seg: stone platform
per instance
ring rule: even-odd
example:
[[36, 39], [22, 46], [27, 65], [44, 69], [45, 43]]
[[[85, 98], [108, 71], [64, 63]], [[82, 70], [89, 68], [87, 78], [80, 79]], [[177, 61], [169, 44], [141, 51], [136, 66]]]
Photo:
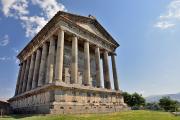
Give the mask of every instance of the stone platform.
[[35, 89], [9, 99], [9, 101], [15, 113], [42, 114], [59, 114], [80, 113], [99, 113], [114, 112], [123, 110], [127, 108], [126, 104], [124, 104], [124, 102], [123, 98], [121, 94], [121, 91], [109, 90], [102, 88], [96, 88], [88, 86], [81, 86], [77, 84], [71, 84], [71, 85], [63, 83], [51, 83], [53, 84], [48, 84], [42, 87], [39, 87]]

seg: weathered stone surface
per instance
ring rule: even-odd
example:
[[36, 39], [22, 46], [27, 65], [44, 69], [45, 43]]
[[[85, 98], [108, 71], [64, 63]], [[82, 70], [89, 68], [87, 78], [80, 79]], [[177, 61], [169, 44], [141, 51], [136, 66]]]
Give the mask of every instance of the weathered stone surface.
[[[122, 96], [120, 91], [106, 90], [101, 88], [97, 88], [91, 87], [89, 90], [89, 87], [72, 86], [64, 85], [55, 85], [54, 87], [52, 86], [45, 87], [40, 90], [41, 92], [38, 92], [32, 91], [28, 93], [13, 99], [9, 100], [15, 112], [24, 113], [49, 113], [58, 114], [78, 113], [82, 113], [111, 112], [120, 111], [127, 108], [125, 107], [128, 107], [124, 104]], [[52, 96], [53, 94], [53, 98], [52, 100]]]

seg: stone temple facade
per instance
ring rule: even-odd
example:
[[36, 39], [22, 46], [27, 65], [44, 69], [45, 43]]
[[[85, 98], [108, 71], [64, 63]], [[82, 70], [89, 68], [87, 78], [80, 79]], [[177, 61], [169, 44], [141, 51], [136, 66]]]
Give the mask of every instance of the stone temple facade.
[[[115, 50], [119, 45], [103, 27], [99, 23], [96, 18], [90, 15], [87, 17], [60, 11], [41, 29], [41, 30], [17, 56], [20, 61], [19, 75], [18, 76], [15, 93], [14, 97], [9, 99], [10, 104], [15, 113], [40, 113], [49, 114], [84, 113], [111, 112], [124, 110], [127, 107], [123, 100], [122, 93], [119, 89], [115, 57], [116, 55]], [[112, 66], [113, 83], [110, 79], [110, 66]], [[111, 65], [109, 65], [109, 55], [111, 58]]]

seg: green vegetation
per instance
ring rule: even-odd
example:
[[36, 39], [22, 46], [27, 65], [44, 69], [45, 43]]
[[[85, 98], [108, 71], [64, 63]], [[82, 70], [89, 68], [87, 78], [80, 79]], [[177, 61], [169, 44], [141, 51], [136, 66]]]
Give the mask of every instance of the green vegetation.
[[123, 92], [124, 102], [130, 107], [131, 107], [132, 110], [143, 110], [141, 109], [151, 110], [171, 112], [176, 112], [180, 111], [180, 102], [173, 100], [169, 97], [162, 97], [159, 101], [159, 102], [146, 103], [146, 102], [142, 95], [137, 93], [130, 94], [127, 92]]
[[146, 111], [140, 110], [136, 110], [138, 111], [133, 111], [119, 112], [115, 113], [99, 114], [90, 114], [72, 115], [45, 115], [47, 116], [39, 115], [40, 116], [36, 115], [29, 116], [17, 115], [7, 116], [3, 118], [0, 118], [0, 120], [12, 120], [16, 119], [27, 120], [180, 120], [180, 117], [175, 116], [170, 113], [164, 112]]
[[176, 101], [169, 98], [171, 97], [164, 97], [160, 99], [159, 102], [160, 107], [162, 108], [166, 111], [170, 111], [175, 112], [173, 111], [178, 111], [179, 105], [178, 101]]
[[122, 92], [124, 93], [122, 94], [124, 98], [124, 102], [127, 103], [128, 107], [129, 106], [133, 109], [139, 109], [140, 107], [144, 107], [145, 103], [145, 99], [142, 97], [143, 96], [137, 93], [130, 94], [126, 92]]

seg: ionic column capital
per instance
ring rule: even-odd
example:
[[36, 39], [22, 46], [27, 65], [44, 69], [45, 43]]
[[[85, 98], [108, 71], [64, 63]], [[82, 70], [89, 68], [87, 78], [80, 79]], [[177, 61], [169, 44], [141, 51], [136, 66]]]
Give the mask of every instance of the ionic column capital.
[[58, 31], [62, 31], [66, 32], [66, 29], [63, 27], [61, 25], [57, 31], [60, 32]]

